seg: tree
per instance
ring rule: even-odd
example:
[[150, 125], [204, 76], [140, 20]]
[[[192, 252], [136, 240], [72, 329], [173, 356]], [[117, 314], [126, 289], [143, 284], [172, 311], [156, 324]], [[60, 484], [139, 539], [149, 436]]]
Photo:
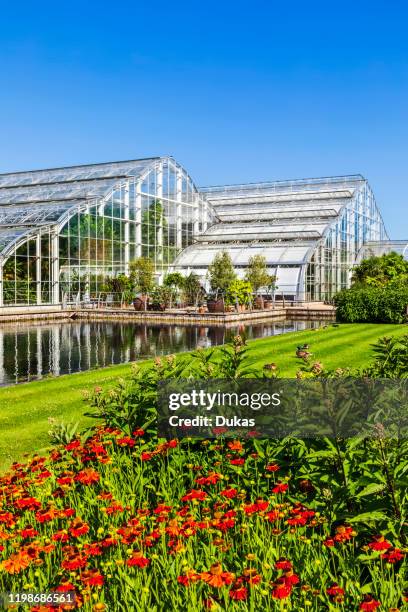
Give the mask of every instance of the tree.
[[140, 257], [130, 263], [130, 277], [136, 289], [142, 293], [145, 294], [152, 290], [154, 285], [154, 263], [148, 258], [144, 257]]
[[191, 272], [188, 276], [184, 278], [184, 282], [183, 289], [184, 293], [187, 303], [195, 305], [204, 298], [205, 291], [201, 285], [199, 278], [195, 273]]
[[275, 282], [276, 276], [271, 275], [267, 272], [266, 259], [263, 255], [253, 255], [249, 260], [245, 275], [245, 280], [251, 284], [255, 293], [259, 291], [259, 289], [269, 287]]
[[208, 268], [208, 272], [211, 289], [214, 291], [220, 291], [224, 294], [233, 280], [235, 281], [236, 275], [230, 255], [225, 250], [217, 253]]
[[171, 272], [173, 273], [169, 273], [164, 277], [163, 284], [163, 285], [167, 287], [171, 287], [179, 289], [182, 289], [184, 285], [185, 279], [185, 277], [179, 272]]
[[395, 252], [391, 252], [378, 256], [373, 256], [361, 261], [361, 263], [353, 268], [352, 281], [353, 285], [358, 284], [376, 286], [383, 286], [392, 281], [404, 280], [408, 280], [408, 261], [401, 255]]

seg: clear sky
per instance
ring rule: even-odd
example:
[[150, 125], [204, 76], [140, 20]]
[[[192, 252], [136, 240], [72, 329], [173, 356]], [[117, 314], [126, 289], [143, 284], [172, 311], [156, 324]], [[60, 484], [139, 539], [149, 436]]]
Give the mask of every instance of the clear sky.
[[182, 162], [199, 185], [362, 173], [371, 182], [392, 239], [408, 239], [408, 196], [407, 192], [408, 150], [408, 6], [406, 1], [348, 1], [335, 2], [210, 0], [161, 2], [69, 0], [64, 2], [2, 1], [0, 17], [0, 172], [170, 154]]

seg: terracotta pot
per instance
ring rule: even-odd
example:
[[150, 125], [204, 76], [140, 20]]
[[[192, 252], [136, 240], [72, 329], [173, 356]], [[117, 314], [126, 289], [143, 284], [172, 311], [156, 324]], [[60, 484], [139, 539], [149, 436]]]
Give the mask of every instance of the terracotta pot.
[[220, 299], [207, 301], [207, 306], [209, 314], [210, 313], [221, 312], [225, 312], [225, 307], [224, 300], [225, 299], [221, 298]]
[[258, 309], [262, 310], [264, 307], [264, 303], [265, 305], [264, 299], [260, 296], [259, 296], [255, 298], [254, 306], [257, 310]]
[[138, 297], [133, 300], [133, 305], [135, 310], [138, 311], [143, 311], [147, 310], [148, 301], [148, 297], [146, 296], [141, 296], [143, 297]]

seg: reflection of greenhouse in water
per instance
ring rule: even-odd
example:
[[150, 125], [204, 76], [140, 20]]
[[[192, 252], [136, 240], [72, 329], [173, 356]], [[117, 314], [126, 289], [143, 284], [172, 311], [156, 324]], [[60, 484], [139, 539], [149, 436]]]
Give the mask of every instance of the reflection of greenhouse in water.
[[206, 348], [228, 342], [238, 333], [249, 339], [265, 337], [321, 325], [318, 321], [305, 322], [301, 321], [270, 323], [257, 323], [253, 325], [213, 326], [146, 325], [112, 321], [74, 321], [70, 322], [38, 323], [0, 326], [0, 386], [29, 380], [75, 372], [121, 363], [126, 363], [146, 357], [170, 354], [195, 349], [199, 347]]

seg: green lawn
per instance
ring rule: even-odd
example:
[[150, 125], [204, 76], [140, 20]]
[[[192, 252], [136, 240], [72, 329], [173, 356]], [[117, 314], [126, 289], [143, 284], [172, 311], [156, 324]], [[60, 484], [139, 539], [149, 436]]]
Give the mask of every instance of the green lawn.
[[[25, 453], [40, 452], [49, 445], [48, 431], [50, 427], [48, 419], [52, 417], [67, 423], [79, 421], [84, 424], [93, 422], [83, 416], [86, 406], [83, 400], [83, 390], [92, 388], [96, 385], [112, 385], [120, 377], [127, 377], [130, 372], [130, 365], [120, 365], [87, 372], [62, 376], [58, 378], [24, 384], [0, 389], [0, 470], [9, 465], [11, 461], [21, 459]], [[335, 327], [329, 323], [327, 327], [314, 331], [295, 332], [250, 342], [248, 358], [251, 365], [260, 367], [269, 362], [277, 362], [283, 376], [293, 377], [299, 366], [299, 360], [295, 355], [296, 346], [301, 343], [308, 343], [314, 360], [322, 362], [326, 368], [345, 367], [358, 367], [368, 364], [371, 359], [371, 344], [383, 335], [402, 335], [408, 332], [407, 325], [367, 324], [345, 324]], [[185, 359], [186, 353], [178, 357]]]

